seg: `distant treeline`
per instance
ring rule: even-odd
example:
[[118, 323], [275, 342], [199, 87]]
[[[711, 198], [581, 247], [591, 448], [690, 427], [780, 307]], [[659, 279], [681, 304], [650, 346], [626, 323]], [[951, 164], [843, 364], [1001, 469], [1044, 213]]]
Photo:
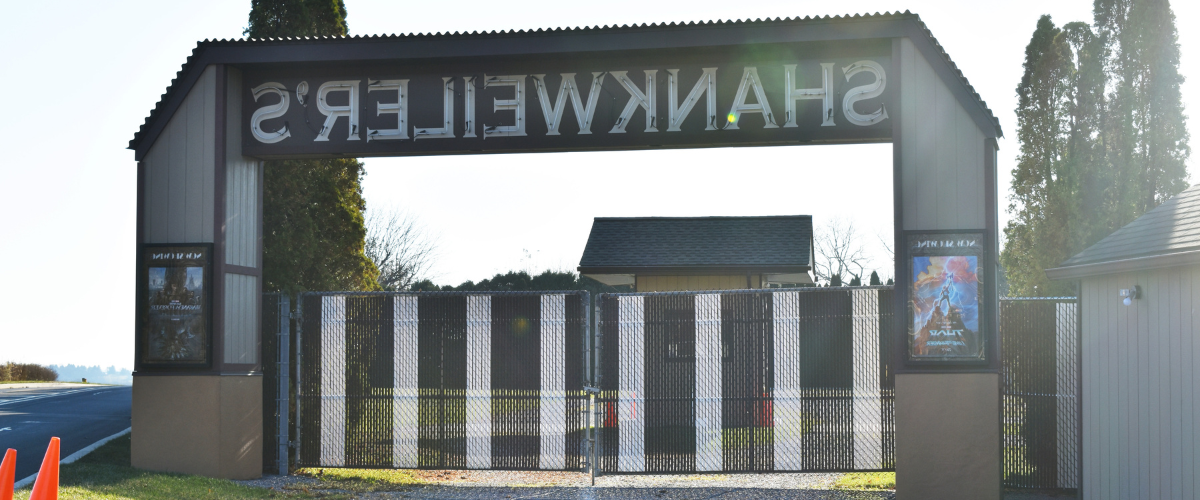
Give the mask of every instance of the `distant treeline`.
[[29, 364], [8, 362], [0, 366], [0, 382], [19, 381], [56, 381], [58, 378], [58, 374], [53, 368], [35, 364]]
[[114, 366], [106, 368], [99, 366], [69, 365], [49, 365], [58, 372], [61, 380], [76, 382], [85, 379], [90, 383], [132, 385], [132, 372], [128, 369], [119, 369]]

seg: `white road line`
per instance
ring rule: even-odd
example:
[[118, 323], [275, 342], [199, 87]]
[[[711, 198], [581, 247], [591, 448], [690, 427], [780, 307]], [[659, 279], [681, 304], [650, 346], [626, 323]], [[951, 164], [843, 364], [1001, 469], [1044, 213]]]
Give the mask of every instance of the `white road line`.
[[[131, 432], [131, 427], [104, 438], [64, 458], [60, 460], [60, 465], [69, 464], [85, 456], [106, 443]], [[33, 482], [39, 474], [35, 473], [25, 478], [15, 482], [14, 489], [19, 489]]]
[[56, 393], [39, 395], [4, 401], [0, 401], [0, 406], [18, 403], [53, 397], [103, 389], [98, 387], [96, 388], [88, 388]]

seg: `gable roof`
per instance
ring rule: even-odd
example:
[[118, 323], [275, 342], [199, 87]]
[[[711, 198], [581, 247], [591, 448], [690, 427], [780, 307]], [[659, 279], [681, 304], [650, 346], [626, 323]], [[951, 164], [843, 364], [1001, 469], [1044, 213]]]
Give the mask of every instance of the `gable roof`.
[[206, 40], [199, 42], [129, 144], [139, 162], [209, 64], [249, 65], [273, 63], [372, 62], [396, 60], [399, 54], [420, 54], [419, 58], [482, 57], [524, 53], [550, 54], [595, 51], [599, 47], [613, 50], [675, 48], [737, 44], [751, 42], [797, 42], [819, 40], [852, 40], [908, 37], [931, 65], [986, 136], [1003, 137], [998, 120], [918, 16], [907, 11], [896, 13], [776, 19], [669, 23], [595, 27], [455, 33], [256, 39]]
[[1172, 266], [1194, 261], [1200, 263], [1200, 183], [1187, 189], [1064, 262], [1057, 268], [1045, 270], [1053, 280], [1112, 273], [1133, 269], [1143, 269]]
[[726, 272], [805, 272], [811, 268], [812, 218], [806, 215], [796, 216], [595, 218], [579, 267], [580, 273], [613, 273], [668, 272], [674, 270], [706, 270]]

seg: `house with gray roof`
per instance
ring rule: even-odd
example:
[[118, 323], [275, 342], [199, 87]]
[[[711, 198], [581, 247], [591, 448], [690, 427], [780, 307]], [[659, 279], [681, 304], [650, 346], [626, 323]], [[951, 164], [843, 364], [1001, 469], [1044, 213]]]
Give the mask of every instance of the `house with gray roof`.
[[1082, 463], [1081, 486], [1086, 498], [1119, 498], [1140, 490], [1146, 498], [1194, 498], [1193, 477], [1200, 477], [1200, 402], [1200, 186], [1196, 184], [1054, 268], [1045, 271], [1051, 279], [1079, 281], [1079, 296], [1082, 438]]
[[632, 285], [637, 292], [763, 288], [775, 284], [812, 284], [813, 230], [811, 215], [788, 216], [722, 217], [671, 217], [595, 218], [578, 270], [581, 274], [610, 285]]

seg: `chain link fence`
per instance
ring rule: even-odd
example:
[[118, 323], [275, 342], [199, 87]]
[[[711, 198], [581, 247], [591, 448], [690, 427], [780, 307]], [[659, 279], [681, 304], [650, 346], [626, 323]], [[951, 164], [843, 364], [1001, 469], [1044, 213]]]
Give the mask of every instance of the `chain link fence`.
[[894, 468], [893, 380], [885, 338], [892, 323], [890, 286], [708, 292], [682, 292], [599, 295], [598, 334], [601, 423], [600, 469], [615, 472], [678, 472], [711, 471], [737, 472], [889, 470]]
[[[297, 319], [289, 321], [285, 297], [263, 294], [264, 471], [275, 472], [290, 446], [296, 466], [579, 470], [588, 464], [590, 437], [599, 470], [611, 472], [737, 472], [895, 470], [894, 368], [892, 363], [894, 321], [891, 286], [738, 291], [607, 294], [597, 296], [595, 336], [587, 335], [590, 298], [586, 292], [502, 293], [311, 293], [298, 296]], [[1078, 485], [1078, 302], [1072, 298], [1028, 299], [1001, 299], [1004, 485], [1011, 488], [1072, 489]], [[593, 406], [586, 391], [588, 385], [598, 388]], [[290, 434], [279, 435], [278, 425], [290, 421]], [[292, 398], [279, 393], [290, 385]]]
[[584, 389], [587, 292], [435, 292], [427, 293], [309, 293], [300, 295], [298, 459], [299, 466], [387, 468], [578, 470], [583, 466], [584, 414], [587, 399]]
[[1002, 346], [1003, 442], [1004, 486], [1014, 488], [1073, 489], [1078, 487], [1079, 457], [1079, 402], [1077, 398], [1079, 383], [1079, 350], [1078, 303], [1076, 298], [1006, 298], [1000, 300], [1000, 327]]

